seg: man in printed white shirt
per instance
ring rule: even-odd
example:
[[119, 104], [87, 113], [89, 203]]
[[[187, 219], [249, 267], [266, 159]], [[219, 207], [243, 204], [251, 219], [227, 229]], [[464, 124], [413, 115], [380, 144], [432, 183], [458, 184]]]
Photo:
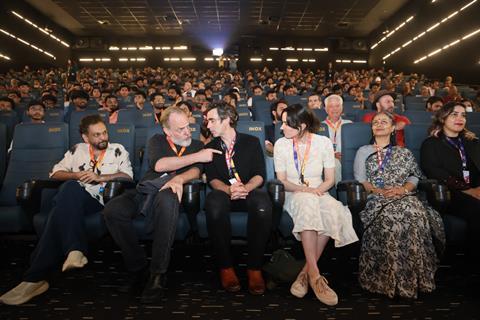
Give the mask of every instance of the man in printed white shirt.
[[331, 94], [326, 97], [324, 101], [327, 115], [326, 119], [322, 122], [328, 126], [330, 140], [332, 141], [334, 149], [335, 155], [335, 184], [342, 180], [341, 171], [341, 127], [345, 124], [352, 123], [352, 121], [344, 119], [343, 120], [341, 116], [343, 112], [343, 100], [341, 96], [335, 94]]
[[104, 205], [102, 193], [106, 182], [119, 178], [133, 179], [133, 173], [128, 153], [122, 145], [108, 142], [108, 132], [105, 124], [99, 115], [91, 115], [83, 118], [80, 124], [80, 132], [85, 143], [79, 143], [66, 152], [64, 158], [54, 166], [50, 174], [51, 178], [64, 181], [54, 199], [52, 208], [43, 233], [31, 257], [31, 265], [25, 274], [22, 281], [19, 285], [0, 297], [0, 302], [11, 305], [19, 305], [24, 303], [48, 290], [49, 286], [47, 281], [49, 273], [53, 272], [63, 260], [62, 271], [77, 268], [81, 268], [88, 262], [85, 256], [87, 252], [87, 238], [84, 223], [84, 214], [101, 211]]

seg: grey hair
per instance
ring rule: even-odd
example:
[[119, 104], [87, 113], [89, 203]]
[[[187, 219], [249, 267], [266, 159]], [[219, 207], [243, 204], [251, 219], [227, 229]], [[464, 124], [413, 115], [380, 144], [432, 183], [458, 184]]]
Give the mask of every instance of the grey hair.
[[331, 95], [327, 96], [324, 101], [324, 102], [326, 108], [330, 101], [330, 100], [335, 99], [340, 102], [340, 103], [342, 106], [343, 109], [343, 98], [341, 96], [334, 94]]

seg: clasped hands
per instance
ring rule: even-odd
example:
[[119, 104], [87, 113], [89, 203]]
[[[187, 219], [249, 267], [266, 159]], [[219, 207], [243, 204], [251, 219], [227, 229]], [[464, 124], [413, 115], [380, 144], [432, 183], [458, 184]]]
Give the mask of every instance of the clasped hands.
[[315, 188], [303, 186], [302, 189], [295, 191], [295, 193], [300, 192], [311, 193], [316, 195], [321, 196], [326, 192], [324, 191], [319, 188]]
[[243, 199], [247, 199], [246, 198], [249, 192], [246, 188], [244, 184], [240, 182], [236, 182], [230, 186], [230, 196], [231, 200]]
[[403, 186], [394, 186], [390, 187], [390, 186], [382, 189], [380, 188], [373, 188], [372, 192], [383, 196], [387, 198], [392, 198], [399, 197], [405, 195], [405, 190]]

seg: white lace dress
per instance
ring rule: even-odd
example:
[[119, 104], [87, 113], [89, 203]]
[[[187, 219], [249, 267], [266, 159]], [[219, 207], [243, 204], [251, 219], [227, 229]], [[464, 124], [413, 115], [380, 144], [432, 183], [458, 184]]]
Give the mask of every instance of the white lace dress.
[[[300, 232], [307, 230], [312, 230], [316, 231], [320, 234], [328, 236], [334, 239], [336, 248], [353, 243], [359, 240], [353, 228], [351, 214], [348, 208], [334, 198], [328, 192], [321, 196], [309, 193], [299, 192], [286, 192], [286, 197], [284, 208], [290, 215], [293, 219], [294, 227], [292, 232], [296, 239], [300, 241]], [[328, 138], [317, 135], [313, 135], [309, 156], [305, 168], [305, 178], [309, 183], [310, 188], [319, 186], [322, 182], [323, 168], [335, 168], [334, 154], [332, 142]], [[275, 143], [274, 150], [275, 172], [286, 172], [288, 181], [300, 185], [299, 178], [299, 174], [296, 169], [293, 154], [293, 143], [292, 139], [282, 138]], [[299, 164], [303, 161], [303, 156], [307, 145], [299, 145], [299, 151], [300, 155]]]

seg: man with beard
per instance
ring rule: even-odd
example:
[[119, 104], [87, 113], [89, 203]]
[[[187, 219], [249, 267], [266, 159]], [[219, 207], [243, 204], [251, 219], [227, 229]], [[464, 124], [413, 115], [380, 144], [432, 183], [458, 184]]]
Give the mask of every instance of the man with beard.
[[378, 111], [370, 113], [364, 115], [362, 119], [363, 123], [371, 123], [373, 119], [377, 112], [384, 112], [392, 113], [395, 123], [395, 133], [397, 146], [405, 147], [404, 130], [405, 126], [411, 123], [407, 117], [398, 114], [394, 112], [394, 100], [396, 99], [396, 95], [394, 92], [390, 92], [386, 90], [379, 90], [375, 95], [372, 103], [372, 107]]
[[80, 90], [75, 90], [71, 92], [70, 97], [71, 97], [71, 101], [70, 105], [69, 105], [64, 117], [66, 122], [70, 122], [70, 120], [72, 112], [82, 112], [86, 110], [87, 110], [87, 106], [89, 98], [89, 94], [84, 91]]
[[138, 237], [134, 227], [133, 220], [141, 214], [140, 209], [144, 207], [147, 196], [134, 190], [129, 190], [120, 196], [110, 201], [104, 211], [105, 220], [111, 235], [121, 250], [126, 267], [129, 273], [129, 282], [118, 289], [122, 292], [128, 292], [135, 295], [143, 289], [141, 303], [151, 303], [158, 302], [165, 296], [166, 275], [170, 258], [170, 252], [176, 230], [176, 225], [180, 209], [184, 184], [200, 177], [203, 163], [212, 161], [213, 154], [222, 152], [211, 149], [203, 149], [203, 145], [200, 141], [192, 140], [188, 117], [183, 110], [175, 106], [170, 106], [162, 112], [161, 121], [165, 135], [158, 134], [151, 137], [148, 143], [148, 149], [149, 169], [141, 182], [153, 180], [168, 175], [172, 176], [155, 195], [145, 214], [153, 236], [152, 251], [152, 257], [149, 268], [145, 251], [140, 245]]
[[66, 152], [64, 158], [54, 166], [50, 174], [51, 179], [64, 181], [54, 199], [53, 206], [43, 232], [31, 258], [31, 264], [19, 285], [0, 297], [0, 302], [11, 305], [20, 305], [41, 294], [48, 290], [49, 286], [47, 280], [51, 272], [55, 271], [59, 264], [63, 261], [62, 271], [83, 267], [88, 261], [86, 257], [87, 251], [87, 237], [84, 222], [85, 213], [98, 212], [103, 209], [103, 191], [106, 182], [117, 178], [132, 179], [133, 175], [128, 153], [122, 145], [108, 142], [108, 134], [106, 126], [101, 117], [97, 115], [91, 115], [83, 118], [80, 124], [80, 130], [84, 143], [79, 143]]
[[165, 106], [165, 99], [163, 95], [160, 93], [156, 92], [150, 95], [150, 101], [152, 105], [155, 117], [155, 122], [158, 123], [160, 122], [162, 111], [164, 110]]
[[109, 113], [109, 123], [112, 124], [116, 124], [118, 120], [118, 113], [119, 109], [118, 100], [116, 96], [114, 95], [109, 95], [105, 97], [104, 102], [104, 109], [108, 111]]
[[45, 123], [44, 119], [45, 113], [45, 105], [41, 102], [36, 100], [29, 102], [27, 109], [27, 116], [31, 119], [30, 123], [39, 123], [37, 124]]

